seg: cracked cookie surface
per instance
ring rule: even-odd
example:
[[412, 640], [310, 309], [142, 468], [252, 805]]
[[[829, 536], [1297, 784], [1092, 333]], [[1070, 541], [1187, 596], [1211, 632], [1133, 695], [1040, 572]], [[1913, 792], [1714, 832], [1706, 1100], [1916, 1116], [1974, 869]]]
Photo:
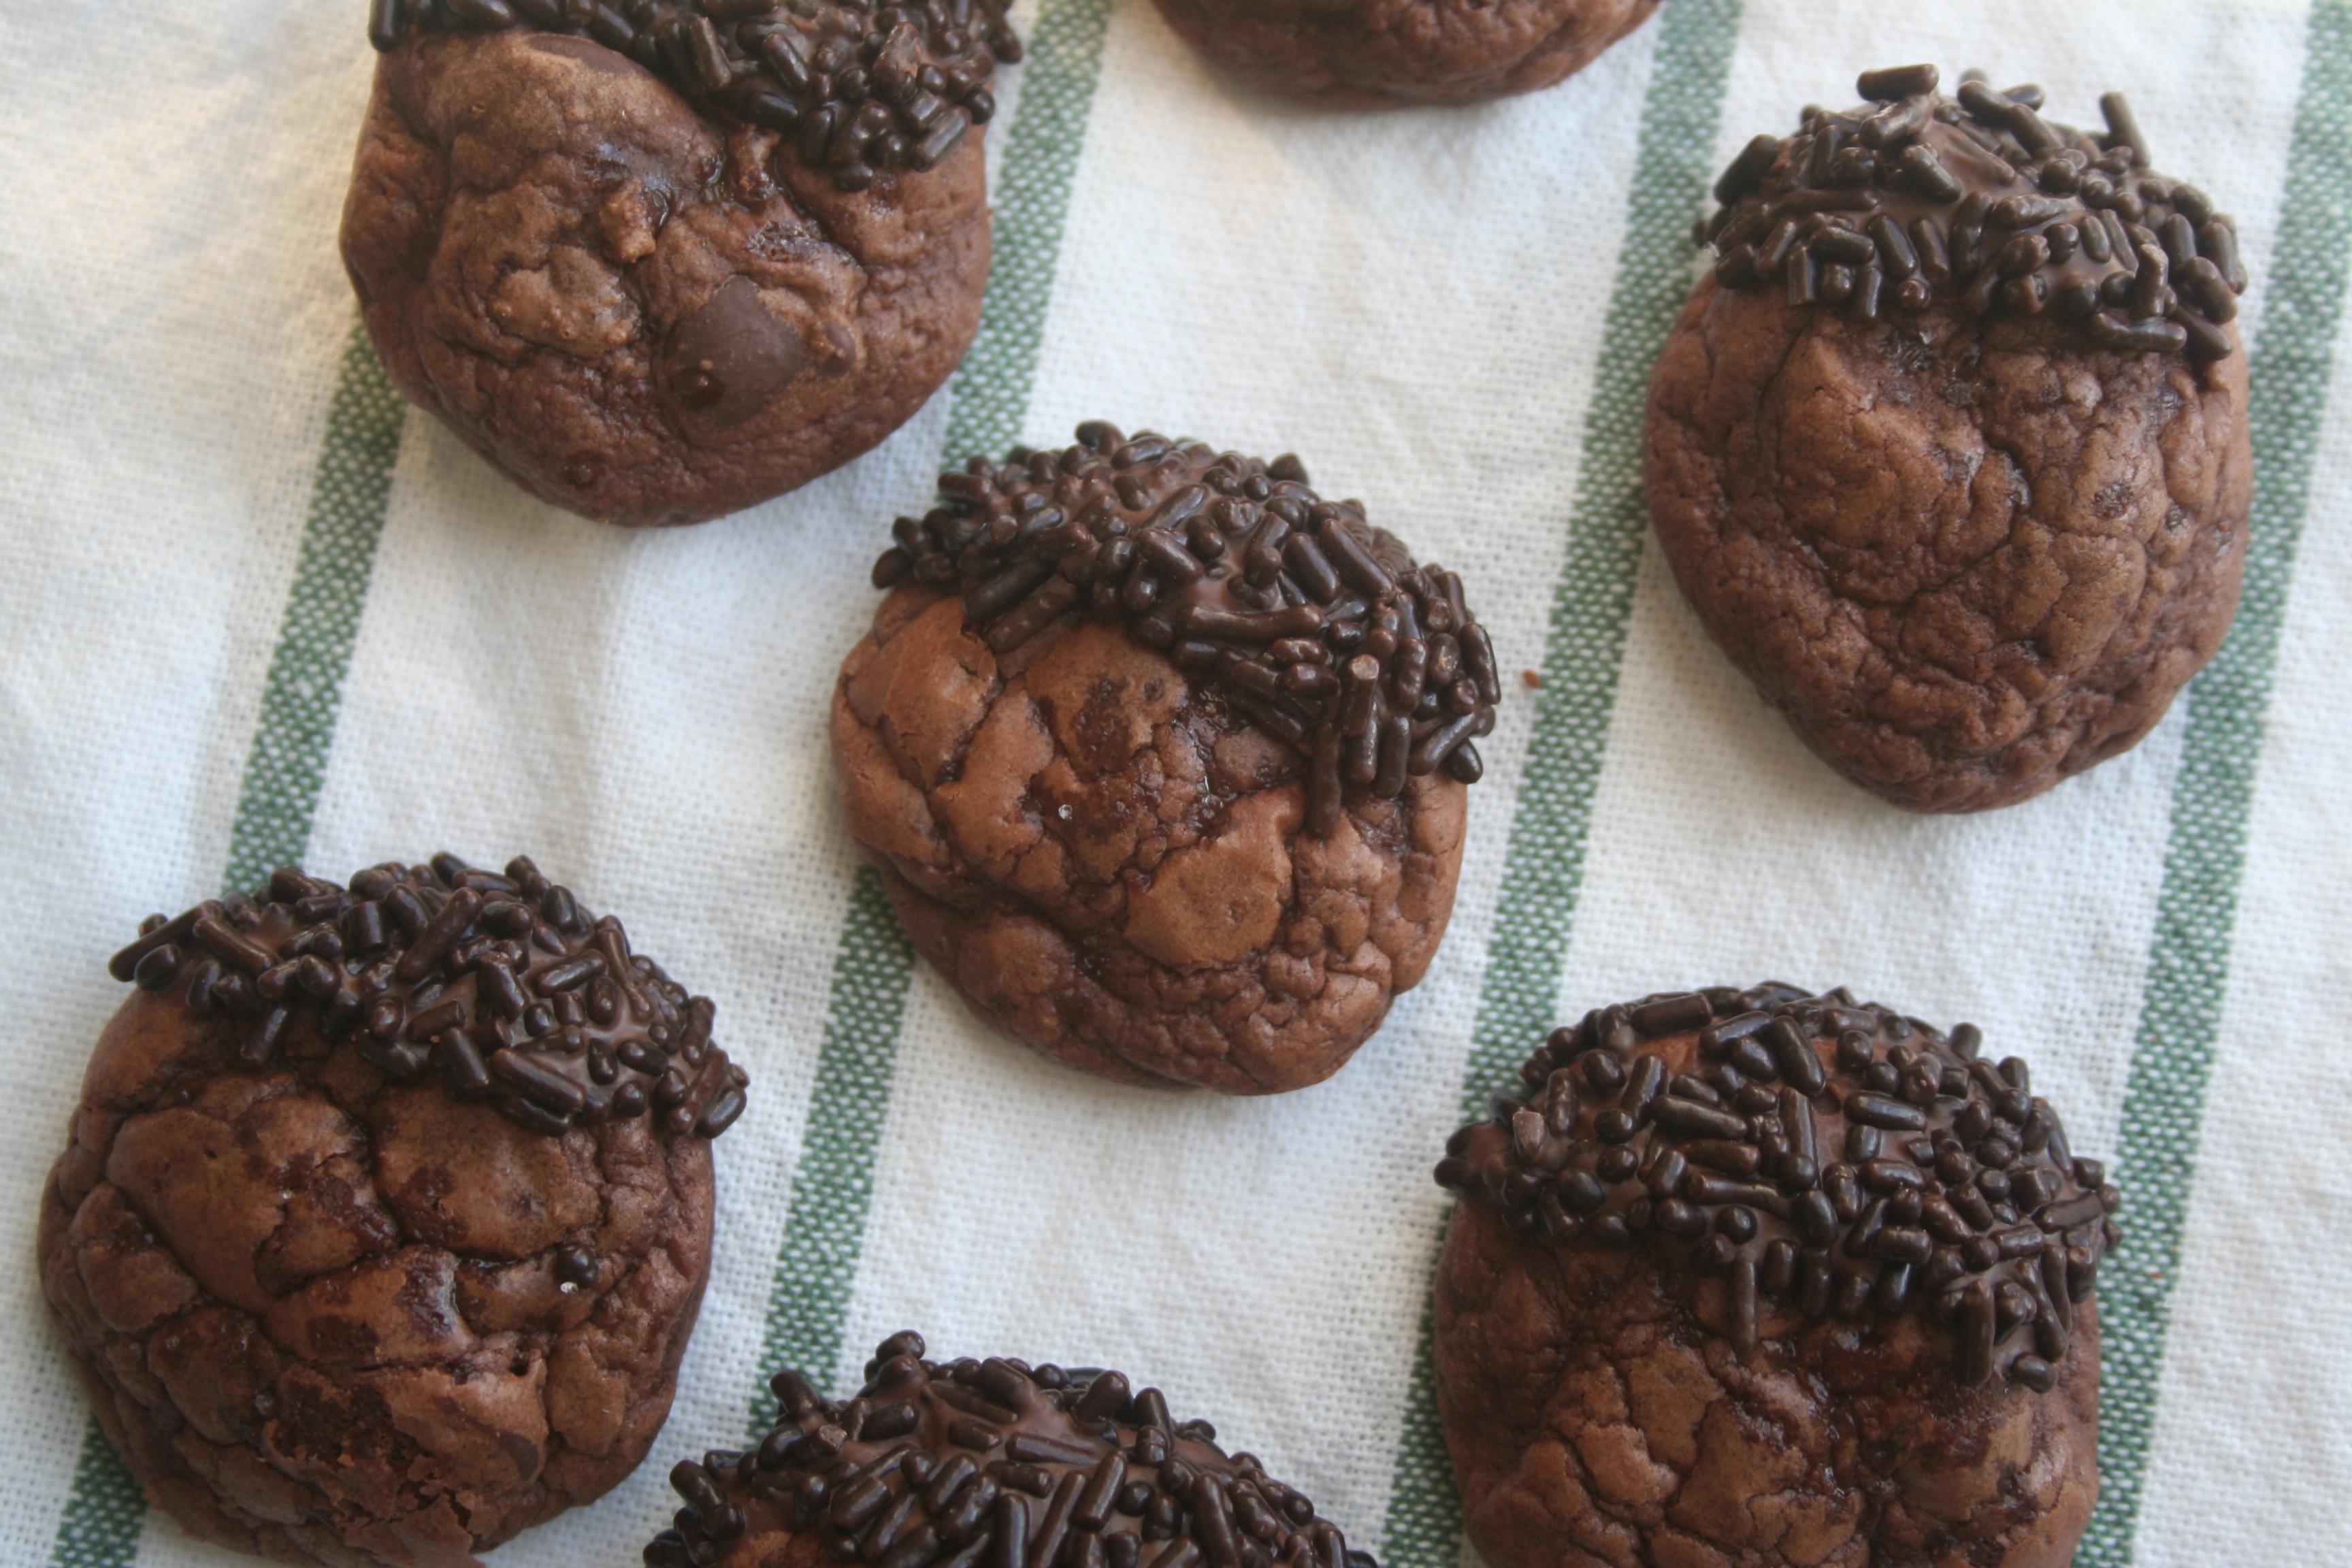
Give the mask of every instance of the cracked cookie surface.
[[41, 1287], [103, 1428], [152, 1501], [201, 1538], [281, 1561], [347, 1568], [456, 1568], [529, 1526], [603, 1494], [636, 1467], [665, 1419], [709, 1270], [713, 1191], [709, 1142], [740, 1109], [741, 1076], [709, 1039], [709, 1011], [520, 858], [503, 878], [442, 857], [433, 873], [378, 867], [342, 889], [281, 869], [266, 901], [240, 896], [151, 923], [114, 968], [141, 985], [100, 1037], [66, 1147], [39, 1198]]
[[2097, 1160], [2074, 1154], [2063, 1122], [2021, 1058], [1990, 1060], [1972, 1025], [1944, 1032], [1839, 989], [1822, 994], [1772, 983], [1654, 995], [1591, 1012], [1538, 1047], [1487, 1118], [1455, 1131], [1435, 1177], [1461, 1194], [1438, 1265], [1433, 1350], [1436, 1400], [1474, 1543], [1499, 1568], [2064, 1568], [2098, 1495], [2099, 1267], [2121, 1239], [2122, 1195]]
[[982, 137], [976, 126], [931, 168], [884, 170], [858, 191], [842, 190], [834, 170], [802, 158], [796, 137], [749, 120], [709, 118], [635, 60], [583, 37], [512, 30], [415, 37], [382, 57], [343, 217], [342, 251], [371, 337], [394, 384], [535, 496], [588, 516], [636, 526], [696, 522], [795, 489], [874, 447], [919, 407], [959, 362], [975, 329], [991, 253]]
[[1643, 462], [1654, 525], [1678, 581], [1713, 637], [1832, 767], [1892, 804], [1924, 812], [1983, 810], [2021, 801], [2137, 743], [2220, 645], [2237, 604], [2252, 489], [2246, 369], [2235, 324], [2248, 279], [2234, 223], [2202, 190], [2152, 170], [2147, 139], [2122, 93], [2103, 96], [2104, 133], [2044, 120], [2039, 86], [1996, 89], [1974, 72], [1945, 97], [1938, 68], [1924, 63], [1863, 72], [1856, 110], [1805, 109], [1793, 136], [1756, 135], [1723, 171], [1694, 239], [1715, 257], [1663, 351], [1651, 384]]
[[[635, 1467], [661, 1425], [708, 1272], [711, 1211], [709, 1145], [700, 1138], [663, 1138], [642, 1118], [548, 1139], [427, 1085], [397, 1086], [343, 1051], [313, 1080], [287, 1072], [214, 1077], [195, 1089], [167, 1089], [186, 1044], [167, 1004], [141, 996], [110, 1026], [93, 1062], [74, 1141], [44, 1193], [40, 1246], [44, 1286], [108, 1433], [156, 1503], [204, 1539], [281, 1560], [328, 1564], [454, 1564], [611, 1487]], [[557, 1253], [572, 1246], [595, 1252], [600, 1281], [571, 1290], [556, 1277]]]
[[1658, 0], [1156, 0], [1171, 27], [1215, 65], [1253, 88], [1329, 107], [1381, 108], [1411, 103], [1469, 102], [1550, 87], [1581, 68], [1652, 15]]
[[1643, 1257], [1624, 1253], [1556, 1254], [1541, 1238], [1516, 1234], [1493, 1212], [1465, 1204], [1451, 1228], [1437, 1276], [1438, 1395], [1475, 1542], [1496, 1568], [2063, 1568], [2095, 1500], [2096, 1313], [2080, 1314], [2079, 1350], [2047, 1395], [2003, 1388], [1989, 1398], [1952, 1384], [1948, 1351], [1921, 1319], [1904, 1319], [1881, 1334], [1833, 1319], [1811, 1326], [1786, 1358], [1741, 1357], [1721, 1333], [1721, 1305], [1678, 1302]]
[[1851, 782], [1916, 812], [1973, 811], [2020, 802], [2136, 744], [2162, 717], [2174, 695], [2219, 647], [2237, 605], [2252, 482], [2243, 353], [2200, 366], [2182, 355], [2126, 353], [2092, 345], [2048, 316], [1969, 321], [1940, 307], [1901, 321], [1859, 321], [1706, 279], [1699, 285], [1664, 349], [1650, 387], [1643, 467], [1652, 521], [1679, 584], [1710, 636], [1815, 752]]
[[1328, 840], [1305, 832], [1307, 760], [1198, 688], [1162, 654], [1117, 629], [1075, 617], [1000, 657], [968, 624], [959, 598], [911, 583], [895, 590], [840, 674], [832, 719], [835, 764], [851, 834], [875, 865], [911, 939], [988, 1023], [1055, 1060], [1119, 1082], [1266, 1094], [1319, 1082], [1339, 1068], [1426, 969], [1449, 916], [1459, 867], [1466, 787], [1442, 772], [1412, 776], [1391, 800], [1353, 789]]

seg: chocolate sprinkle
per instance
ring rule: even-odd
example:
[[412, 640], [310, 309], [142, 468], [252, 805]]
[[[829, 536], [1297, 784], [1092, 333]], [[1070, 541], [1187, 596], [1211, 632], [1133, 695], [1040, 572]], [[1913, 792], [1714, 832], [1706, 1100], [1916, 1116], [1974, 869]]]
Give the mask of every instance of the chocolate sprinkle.
[[1268, 1476], [1254, 1455], [1225, 1453], [1208, 1422], [1172, 1423], [1160, 1390], [1135, 1392], [1118, 1372], [1035, 1366], [1013, 1359], [925, 1361], [923, 1338], [908, 1331], [883, 1341], [853, 1399], [822, 1401], [803, 1375], [788, 1370], [772, 1382], [782, 1413], [755, 1448], [679, 1462], [669, 1479], [685, 1505], [642, 1554], [647, 1568], [709, 1568], [746, 1533], [814, 1531], [833, 1561], [896, 1568], [1378, 1568], [1300, 1493]]
[[1076, 612], [1118, 626], [1218, 691], [1230, 708], [1308, 758], [1308, 832], [1323, 838], [1337, 827], [1344, 789], [1354, 785], [1384, 799], [1402, 794], [1408, 777], [1443, 771], [1467, 785], [1484, 774], [1474, 740], [1491, 732], [1502, 690], [1490, 639], [1468, 611], [1459, 578], [1437, 565], [1418, 566], [1396, 538], [1368, 524], [1361, 502], [1322, 500], [1294, 456], [1269, 463], [1147, 433], [1130, 439], [1105, 421], [1080, 425], [1076, 446], [1055, 453], [1016, 447], [1000, 467], [980, 457], [940, 478], [940, 504], [921, 520], [900, 518], [871, 578], [878, 589], [911, 579], [960, 592], [967, 618], [996, 654], [1007, 654]]
[[[494, 874], [442, 854], [422, 868], [385, 864], [358, 873], [348, 889], [284, 867], [257, 893], [208, 901], [171, 920], [152, 916], [139, 939], [111, 959], [110, 973], [152, 993], [168, 993], [184, 971], [189, 981], [171, 1000], [211, 1021], [230, 1061], [257, 1071], [280, 1058], [316, 1059], [346, 1044], [385, 1074], [408, 1082], [433, 1077], [454, 1098], [488, 1100], [517, 1124], [553, 1136], [575, 1125], [655, 1113], [670, 1134], [717, 1138], [742, 1113], [748, 1078], [710, 1038], [714, 1005], [675, 984], [651, 959], [634, 953], [617, 920], [593, 917], [523, 857]], [[205, 956], [186, 969], [189, 948]]]
[[[1812, 1318], [1921, 1312], [1950, 1329], [1961, 1381], [1979, 1385], [1999, 1372], [2029, 1389], [2047, 1391], [2069, 1341], [2074, 1305], [2092, 1294], [2100, 1258], [2116, 1244], [2119, 1194], [2096, 1162], [2071, 1157], [2056, 1111], [2032, 1094], [2024, 1062], [1977, 1059], [1978, 1031], [1964, 1024], [1950, 1037], [1837, 991], [1819, 995], [1772, 984], [1662, 995], [1590, 1013], [1579, 1026], [1556, 1031], [1520, 1070], [1528, 1098], [1498, 1097], [1493, 1118], [1455, 1133], [1436, 1179], [1561, 1247], [1651, 1246], [1688, 1265], [1692, 1277], [1729, 1277], [1732, 1339], [1743, 1352], [1759, 1343], [1759, 1300]], [[1719, 1062], [1706, 1079], [1675, 1075], [1652, 1043], [1693, 1034], [1698, 1055]]]
[[1798, 132], [1785, 142], [1759, 136], [1734, 161], [1714, 187], [1721, 210], [1700, 226], [1699, 242], [1716, 252], [1715, 277], [1727, 289], [1781, 289], [1790, 303], [1841, 307], [1860, 321], [1953, 305], [1971, 315], [2057, 313], [2097, 345], [2126, 352], [2184, 353], [2199, 363], [2226, 358], [2235, 348], [2226, 328], [2247, 285], [2232, 223], [2200, 191], [2151, 172], [2145, 140], [2120, 93], [2101, 100], [2109, 132], [2096, 136], [2042, 120], [2038, 89], [1997, 91], [1980, 80], [1964, 80], [1956, 99], [1936, 93], [1937, 69], [1918, 65], [1864, 74], [1858, 88], [1870, 103], [1842, 114], [1809, 108]]
[[828, 171], [840, 190], [857, 192], [892, 170], [929, 171], [948, 156], [970, 130], [993, 117], [993, 69], [1022, 58], [1022, 47], [1007, 20], [1005, 0], [898, 0], [877, 6], [864, 0], [373, 0], [369, 31], [373, 47], [389, 52], [417, 34], [493, 31], [515, 27], [588, 37], [638, 62], [708, 114], [782, 134], [775, 156]]

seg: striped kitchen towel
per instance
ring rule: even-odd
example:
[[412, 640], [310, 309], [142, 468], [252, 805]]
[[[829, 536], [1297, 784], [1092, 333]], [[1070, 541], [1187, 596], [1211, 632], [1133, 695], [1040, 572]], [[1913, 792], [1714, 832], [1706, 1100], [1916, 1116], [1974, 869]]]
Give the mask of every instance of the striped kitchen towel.
[[[527, 850], [719, 1005], [721, 1038], [755, 1074], [751, 1110], [722, 1143], [717, 1272], [657, 1460], [612, 1495], [499, 1551], [501, 1564], [624, 1565], [667, 1517], [669, 1458], [744, 1440], [778, 1365], [842, 1386], [884, 1333], [915, 1325], [940, 1349], [1125, 1367], [1263, 1458], [1395, 1568], [1451, 1568], [1463, 1545], [1427, 1382], [1428, 1286], [1446, 1201], [1428, 1174], [1444, 1136], [1549, 1026], [1598, 1002], [1701, 982], [1844, 984], [2018, 1052], [2129, 1193], [2128, 1243], [2105, 1273], [2105, 1494], [2080, 1563], [2180, 1568], [2344, 1562], [2352, 1534], [2352, 1205], [2343, 999], [2352, 993], [2352, 345], [2341, 327], [2352, 225], [2352, 1], [1682, 0], [1563, 89], [1484, 108], [1335, 116], [1265, 101], [1205, 73], [1142, 0], [1024, 0], [1032, 48], [992, 133], [999, 254], [980, 338], [956, 383], [880, 450], [796, 495], [698, 529], [629, 535], [538, 506], [393, 395], [362, 340], [333, 247], [337, 214], [372, 64], [358, 8], [255, 0], [84, 0], [0, 11], [7, 201], [0, 210], [0, 685], [5, 1012], [23, 1067], [0, 1110], [11, 1279], [0, 1363], [16, 1414], [1, 1435], [0, 1563], [108, 1568], [230, 1563], [146, 1510], [91, 1426], [28, 1268], [36, 1203], [94, 1037], [121, 998], [103, 964], [135, 922], [302, 858], [329, 875], [446, 847], [479, 863]], [[1810, 101], [1848, 102], [1858, 69], [1918, 58], [2046, 85], [2054, 117], [2095, 123], [2099, 91], [2126, 88], [2167, 170], [2216, 195], [2242, 228], [2259, 478], [2243, 608], [2225, 651], [2137, 751], [2025, 805], [1977, 819], [1917, 820], [1876, 805], [1816, 763], [1708, 645], [1649, 543], [1637, 484], [1641, 392], [1694, 267], [1688, 229], [1728, 153]], [[1462, 573], [1516, 680], [1486, 752], [1453, 931], [1428, 980], [1334, 1082], [1265, 1103], [1131, 1092], [1073, 1077], [980, 1031], [910, 952], [839, 825], [824, 741], [831, 671], [872, 610], [866, 567], [943, 458], [1063, 440], [1087, 416], [1306, 459], [1318, 480]]]

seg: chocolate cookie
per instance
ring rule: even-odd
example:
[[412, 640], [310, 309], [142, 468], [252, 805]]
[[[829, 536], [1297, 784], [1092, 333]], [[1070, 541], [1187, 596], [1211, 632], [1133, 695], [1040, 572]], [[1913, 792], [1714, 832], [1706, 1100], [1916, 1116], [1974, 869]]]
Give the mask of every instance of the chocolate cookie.
[[907, 1331], [882, 1342], [855, 1399], [827, 1403], [794, 1371], [772, 1380], [781, 1418], [755, 1450], [680, 1461], [670, 1479], [687, 1505], [644, 1552], [646, 1568], [769, 1568], [862, 1561], [880, 1568], [1378, 1568], [1300, 1493], [1268, 1476], [1254, 1455], [1224, 1453], [1207, 1421], [1173, 1422], [1159, 1389], [1133, 1392], [1122, 1373], [997, 1359], [927, 1363], [922, 1336]]
[[892, 592], [842, 671], [834, 707], [834, 755], [852, 836], [877, 867], [909, 936], [988, 1024], [1066, 1065], [1122, 1082], [1266, 1094], [1315, 1084], [1337, 1071], [1425, 970], [1449, 919], [1460, 859], [1466, 785], [1483, 773], [1474, 739], [1490, 731], [1500, 692], [1493, 651], [1452, 573], [1416, 566], [1394, 538], [1366, 524], [1360, 503], [1322, 501], [1294, 458], [1261, 461], [1093, 423], [1066, 452], [1015, 450], [1002, 468], [982, 459], [940, 479], [941, 504], [923, 520], [899, 519], [874, 581]]
[[665, 1418], [709, 1268], [713, 1139], [742, 1110], [744, 1075], [710, 1039], [712, 1012], [522, 858], [499, 876], [440, 856], [429, 867], [370, 868], [345, 888], [282, 868], [263, 890], [152, 920], [111, 967], [140, 988], [109, 1023], [91, 1058], [69, 1142], [42, 1193], [38, 1247], [45, 1293], [109, 1437], [153, 1501], [200, 1538], [281, 1561], [330, 1566], [455, 1564], [610, 1488], [635, 1468]]
[[1475, 1543], [1495, 1568], [1575, 1568], [1637, 1563], [1770, 1568], [2064, 1568], [2096, 1499], [2098, 1319], [2088, 1300], [2122, 1201], [2097, 1162], [2072, 1155], [2057, 1112], [2032, 1094], [2024, 1062], [1983, 1060], [1973, 1026], [1945, 1034], [1849, 994], [1770, 985], [1663, 995], [1597, 1011], [1555, 1034], [1523, 1067], [1524, 1098], [1497, 1095], [1492, 1119], [1456, 1132], [1436, 1175], [1462, 1194], [1439, 1263], [1434, 1349], [1437, 1400]]
[[1797, 136], [1754, 140], [1716, 185], [1723, 207], [1701, 230], [1718, 256], [1675, 328], [1650, 385], [1644, 468], [1652, 518], [1668, 561], [1707, 631], [1822, 759], [1862, 787], [1913, 811], [1977, 811], [2024, 799], [2137, 743], [2221, 643], [2237, 605], [2252, 481], [2245, 367], [2232, 320], [2245, 279], [2231, 224], [2201, 192], [2150, 173], [2144, 141], [2119, 95], [2105, 100], [2110, 131], [2096, 138], [2043, 121], [2039, 90], [1963, 83], [1957, 100], [1937, 95], [1932, 66], [1865, 74], [1864, 110], [1809, 112]]
[[534, 495], [583, 514], [632, 526], [691, 522], [734, 511], [804, 484], [879, 443], [928, 399], [960, 361], [976, 328], [991, 251], [982, 138], [995, 64], [1020, 57], [1000, 0], [916, 0], [880, 10], [846, 0], [376, 0], [372, 38], [383, 51], [343, 220], [342, 250], [373, 341], [394, 384]]
[[1652, 15], [1659, 0], [1156, 0], [1171, 27], [1214, 64], [1255, 89], [1327, 106], [1377, 109], [1413, 102], [1467, 102], [1548, 88], [1580, 69]]

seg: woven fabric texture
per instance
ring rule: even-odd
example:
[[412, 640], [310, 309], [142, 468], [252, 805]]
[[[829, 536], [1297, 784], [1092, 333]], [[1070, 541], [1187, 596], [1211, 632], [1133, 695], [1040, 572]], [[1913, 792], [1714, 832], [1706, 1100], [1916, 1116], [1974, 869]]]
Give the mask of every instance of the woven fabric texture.
[[[2078, 1564], [2181, 1568], [2341, 1562], [2352, 1532], [2352, 1269], [2340, 999], [2352, 989], [2352, 337], [2342, 327], [2352, 233], [2352, 0], [1679, 1], [1563, 88], [1488, 107], [1347, 116], [1282, 106], [1210, 74], [1140, 0], [1022, 0], [1028, 61], [1006, 74], [990, 139], [997, 266], [974, 351], [952, 385], [874, 454], [786, 499], [692, 530], [631, 535], [533, 503], [391, 391], [356, 325], [334, 232], [372, 67], [361, 8], [227, 0], [97, 1], [0, 11], [0, 137], [12, 192], [0, 215], [0, 928], [17, 1077], [0, 1108], [5, 1296], [0, 1562], [74, 1568], [226, 1568], [142, 1500], [95, 1432], [29, 1268], [37, 1191], [61, 1144], [89, 1047], [121, 997], [103, 964], [137, 922], [299, 860], [329, 876], [446, 847], [481, 864], [526, 851], [719, 1006], [719, 1038], [754, 1074], [751, 1110], [721, 1142], [714, 1279], [656, 1459], [617, 1490], [498, 1552], [510, 1568], [619, 1568], [668, 1517], [667, 1464], [755, 1431], [778, 1366], [842, 1387], [885, 1333], [916, 1326], [938, 1351], [1118, 1366], [1263, 1458], [1393, 1568], [1453, 1568], [1465, 1549], [1428, 1389], [1428, 1284], [1447, 1203], [1428, 1174], [1445, 1136], [1552, 1024], [1641, 992], [1771, 977], [1854, 989], [2028, 1057], [2082, 1151], [2110, 1161], [2128, 1194], [2126, 1248], [2105, 1269], [2105, 1495]], [[1850, 96], [1860, 69], [1923, 58], [2046, 87], [2053, 118], [2096, 124], [2099, 92], [2126, 89], [2165, 172], [2212, 193], [2243, 235], [2258, 484], [2243, 609], [2224, 652], [2139, 749], [2029, 804], [1979, 818], [1920, 820], [1876, 805], [1819, 764], [1713, 649], [1655, 552], [1638, 489], [1641, 403], [1651, 363], [1695, 273], [1688, 235], [1716, 171], [1748, 136]], [[873, 610], [866, 567], [945, 460], [1066, 439], [1090, 416], [1306, 461], [1314, 478], [1462, 575], [1513, 678], [1486, 754], [1453, 930], [1427, 980], [1337, 1079], [1269, 1102], [1152, 1094], [1082, 1080], [982, 1031], [911, 952], [842, 831], [824, 741], [832, 671]]]

